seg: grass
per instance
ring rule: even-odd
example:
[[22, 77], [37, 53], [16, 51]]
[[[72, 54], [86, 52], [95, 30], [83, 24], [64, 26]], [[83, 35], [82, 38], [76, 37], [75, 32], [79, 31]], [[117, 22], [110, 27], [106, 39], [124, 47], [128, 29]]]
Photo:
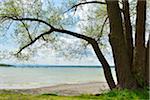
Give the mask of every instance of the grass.
[[149, 100], [149, 91], [147, 90], [131, 90], [133, 91], [129, 90], [125, 89], [126, 90], [114, 90], [107, 93], [105, 93], [98, 95], [89, 95], [73, 96], [57, 96], [57, 94], [47, 94], [37, 95], [25, 94], [7, 93], [9, 92], [1, 94], [0, 95], [0, 100]]
[[109, 92], [105, 94], [102, 94], [101, 97], [105, 100], [111, 100], [109, 99], [118, 100], [142, 100], [140, 99], [145, 100], [149, 100], [149, 91], [147, 90], [131, 90], [133, 91], [129, 90], [125, 89], [126, 90], [114, 90]]

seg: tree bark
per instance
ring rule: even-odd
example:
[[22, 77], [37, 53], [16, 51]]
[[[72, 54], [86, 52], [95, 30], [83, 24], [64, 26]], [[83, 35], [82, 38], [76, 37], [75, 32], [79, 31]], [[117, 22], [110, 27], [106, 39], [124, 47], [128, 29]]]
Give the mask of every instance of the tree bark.
[[133, 67], [133, 71], [136, 78], [138, 82], [142, 87], [143, 85], [144, 87], [146, 78], [145, 75], [145, 71], [146, 59], [146, 55], [145, 40], [145, 32], [146, 16], [146, 0], [138, 0], [137, 5], [137, 11], [136, 26], [135, 41], [134, 56]]
[[146, 54], [146, 64], [145, 68], [146, 66], [145, 71], [146, 81], [146, 85], [149, 86], [150, 81], [149, 78], [150, 80], [149, 75], [150, 70], [149, 66], [150, 68], [149, 63], [149, 55], [150, 57], [149, 51], [149, 47], [150, 43], [149, 45], [149, 39], [147, 43]]
[[110, 32], [109, 39], [110, 37], [110, 42], [112, 49], [114, 58], [114, 62], [115, 62], [118, 79], [118, 86], [121, 88], [135, 88], [137, 87], [136, 82], [133, 77], [131, 73], [130, 66], [129, 56], [128, 53], [127, 46], [125, 42], [125, 37], [123, 31], [122, 19], [120, 10], [119, 5], [117, 0], [106, 0], [107, 6], [107, 10], [109, 18], [110, 26]]
[[98, 43], [95, 41], [94, 40], [91, 44], [94, 50], [96, 55], [97, 55], [97, 57], [101, 63], [103, 67], [105, 77], [108, 84], [111, 90], [116, 87], [113, 77], [111, 71], [110, 67], [108, 63], [102, 53], [100, 49], [99, 48]]
[[130, 17], [129, 7], [129, 3], [128, 0], [123, 0], [123, 8], [124, 20], [125, 28], [124, 32], [125, 36], [125, 40], [127, 45], [128, 54], [130, 63], [130, 66], [132, 66], [133, 56], [133, 42], [132, 33], [132, 29]]

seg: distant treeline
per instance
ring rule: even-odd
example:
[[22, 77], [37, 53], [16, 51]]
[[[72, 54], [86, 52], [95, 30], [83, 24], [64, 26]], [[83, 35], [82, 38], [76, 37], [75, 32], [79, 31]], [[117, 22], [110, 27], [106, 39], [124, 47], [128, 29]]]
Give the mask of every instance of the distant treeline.
[[6, 64], [0, 64], [0, 66], [7, 66], [5, 67], [9, 66], [9, 67], [14, 65]]

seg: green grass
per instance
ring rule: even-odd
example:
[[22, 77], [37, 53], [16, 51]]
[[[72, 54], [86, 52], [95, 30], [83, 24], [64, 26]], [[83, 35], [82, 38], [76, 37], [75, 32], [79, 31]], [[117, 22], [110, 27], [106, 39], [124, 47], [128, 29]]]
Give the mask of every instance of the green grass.
[[125, 89], [126, 90], [114, 90], [107, 93], [101, 95], [101, 97], [105, 100], [112, 100], [110, 99], [117, 100], [142, 100], [140, 99], [145, 100], [149, 100], [149, 91], [147, 90], [131, 90], [133, 91], [129, 90]]
[[57, 94], [47, 94], [39, 95], [23, 94], [19, 94], [7, 93], [9, 92], [1, 94], [0, 95], [0, 100], [148, 100], [149, 98], [149, 92], [146, 90], [131, 90], [133, 91], [129, 90], [114, 90], [107, 93], [104, 93], [100, 95], [95, 96], [93, 95], [89, 95], [73, 96], [57, 96]]

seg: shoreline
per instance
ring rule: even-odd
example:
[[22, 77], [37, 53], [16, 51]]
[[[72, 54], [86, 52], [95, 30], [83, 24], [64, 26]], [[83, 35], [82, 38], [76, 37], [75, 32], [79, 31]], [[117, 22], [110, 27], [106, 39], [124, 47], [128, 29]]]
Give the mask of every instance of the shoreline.
[[85, 82], [87, 83], [83, 83], [69, 84], [62, 84], [50, 86], [45, 86], [37, 88], [23, 89], [0, 89], [0, 94], [5, 93], [15, 93], [19, 94], [17, 93], [22, 94], [52, 94], [66, 96], [76, 96], [86, 94], [93, 94], [91, 95], [99, 94], [105, 91], [108, 91], [109, 89], [109, 88], [106, 82]]

